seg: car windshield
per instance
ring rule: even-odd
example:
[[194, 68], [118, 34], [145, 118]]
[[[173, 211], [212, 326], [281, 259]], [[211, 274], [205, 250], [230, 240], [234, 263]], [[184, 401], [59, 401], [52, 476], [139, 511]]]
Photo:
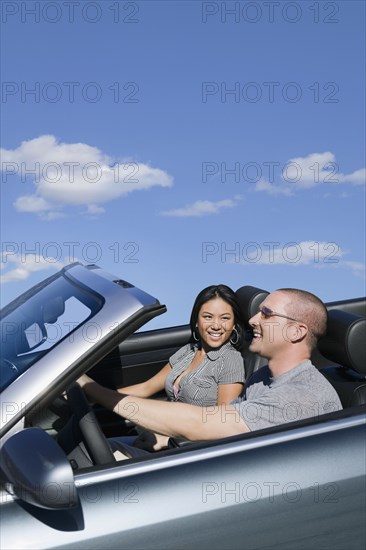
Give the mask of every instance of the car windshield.
[[50, 281], [47, 285], [25, 294], [19, 299], [5, 308], [1, 313], [0, 391], [2, 391], [13, 381], [33, 364], [52, 349], [61, 341], [70, 335], [82, 324], [96, 314], [103, 304], [103, 299], [99, 296], [77, 286], [64, 276], [60, 276]]

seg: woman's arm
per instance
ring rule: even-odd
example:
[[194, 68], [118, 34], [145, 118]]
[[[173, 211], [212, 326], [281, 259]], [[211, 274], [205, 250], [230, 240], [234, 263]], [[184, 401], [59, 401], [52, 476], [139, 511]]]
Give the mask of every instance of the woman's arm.
[[146, 381], [141, 383], [125, 387], [119, 388], [117, 391], [126, 395], [133, 395], [137, 397], [147, 398], [163, 390], [165, 386], [165, 381], [167, 377], [171, 370], [170, 363], [167, 363], [159, 372], [152, 377]]

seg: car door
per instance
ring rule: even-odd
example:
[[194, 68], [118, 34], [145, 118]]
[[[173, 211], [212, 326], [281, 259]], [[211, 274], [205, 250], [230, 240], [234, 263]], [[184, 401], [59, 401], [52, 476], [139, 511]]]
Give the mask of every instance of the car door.
[[97, 380], [109, 387], [120, 387], [139, 383], [144, 381], [158, 372], [169, 360], [172, 354], [189, 341], [190, 337], [190, 330], [188, 324], [176, 327], [159, 329], [150, 331], [137, 332], [129, 337], [117, 347], [95, 367], [89, 373]]
[[[314, 424], [305, 421], [284, 427], [250, 434], [205, 445], [197, 444], [189, 448], [157, 454], [146, 460], [124, 461], [111, 467], [100, 467], [74, 475], [80, 505], [70, 510], [43, 510], [1, 493], [1, 549], [50, 548], [69, 549], [73, 548], [134, 549], [139, 548], [268, 549], [280, 548], [285, 550], [323, 548], [361, 550], [365, 543], [365, 422], [365, 413], [352, 414], [342, 411]], [[54, 491], [56, 487], [44, 486], [43, 491]]]

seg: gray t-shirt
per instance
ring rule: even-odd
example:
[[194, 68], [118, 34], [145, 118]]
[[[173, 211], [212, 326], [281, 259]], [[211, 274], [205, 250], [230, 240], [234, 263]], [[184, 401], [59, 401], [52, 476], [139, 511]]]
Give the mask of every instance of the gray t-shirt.
[[179, 390], [176, 396], [174, 392], [174, 383], [178, 376], [187, 369], [198, 349], [198, 345], [188, 344], [179, 349], [174, 355], [170, 357], [169, 362], [172, 368], [166, 379], [165, 386], [165, 390], [168, 397], [171, 401], [180, 401], [200, 406], [213, 406], [217, 404], [218, 384], [244, 383], [245, 376], [243, 359], [240, 353], [229, 342], [217, 349], [213, 349], [208, 352], [200, 365], [181, 377], [179, 384]]
[[247, 382], [243, 395], [236, 399], [232, 403], [251, 431], [265, 428], [306, 418], [315, 418], [320, 415], [342, 409], [338, 395], [332, 386], [310, 360], [307, 360], [281, 375], [276, 377], [272, 376], [267, 365], [254, 373]]

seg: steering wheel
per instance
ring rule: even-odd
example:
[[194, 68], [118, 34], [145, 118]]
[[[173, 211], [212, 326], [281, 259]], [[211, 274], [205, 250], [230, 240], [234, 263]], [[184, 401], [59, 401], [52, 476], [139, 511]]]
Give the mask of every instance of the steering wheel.
[[92, 460], [95, 465], [101, 465], [114, 462], [115, 458], [106, 438], [90, 405], [81, 387], [77, 384], [73, 384], [66, 392], [68, 402], [72, 409], [82, 436], [83, 441]]
[[2, 356], [1, 361], [2, 368], [10, 370], [11, 376], [17, 375], [19, 371], [15, 364], [11, 362], [11, 361], [4, 357], [3, 358]]
[[17, 376], [19, 372], [19, 371], [15, 364], [13, 363], [9, 360], [4, 357], [0, 357], [0, 376], [2, 384], [4, 384], [12, 382]]

